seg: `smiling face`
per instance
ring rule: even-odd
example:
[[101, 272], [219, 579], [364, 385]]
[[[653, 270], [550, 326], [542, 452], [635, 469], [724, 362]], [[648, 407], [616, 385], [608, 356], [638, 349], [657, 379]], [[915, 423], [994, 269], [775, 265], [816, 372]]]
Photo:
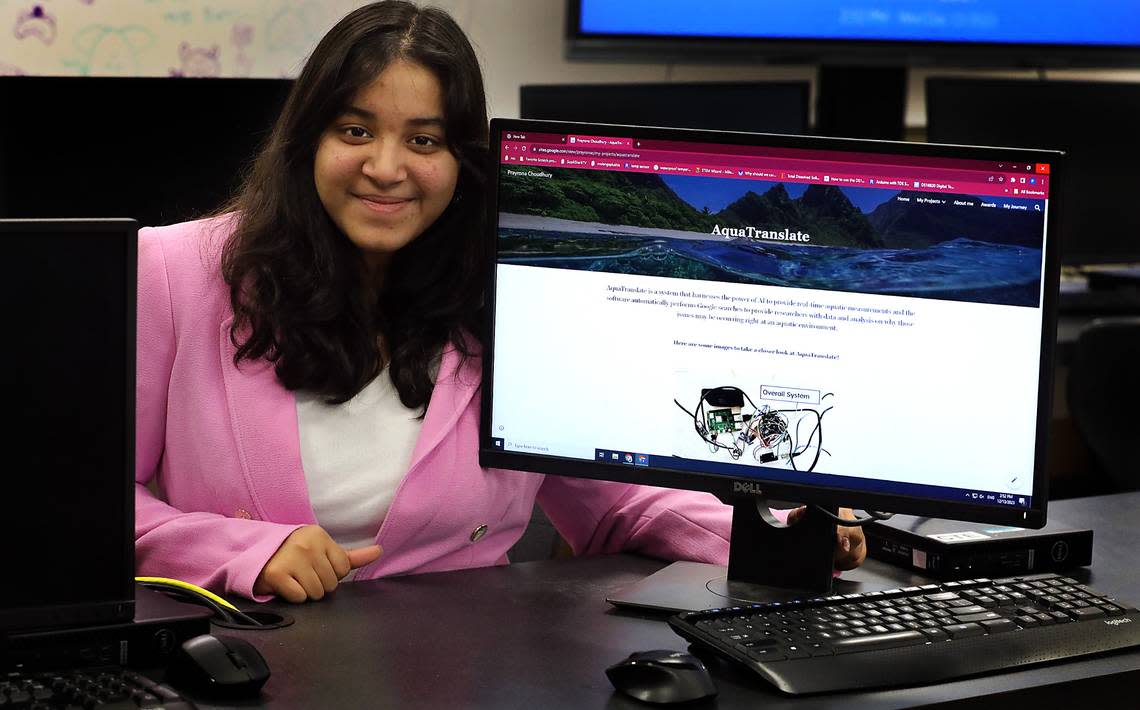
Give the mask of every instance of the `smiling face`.
[[370, 269], [380, 278], [393, 253], [410, 243], [431, 226], [450, 204], [458, 180], [459, 163], [446, 144], [442, 87], [432, 71], [418, 64], [400, 60], [392, 62], [374, 81], [361, 89], [321, 135], [314, 159], [314, 181], [319, 198], [334, 223], [363, 254]]

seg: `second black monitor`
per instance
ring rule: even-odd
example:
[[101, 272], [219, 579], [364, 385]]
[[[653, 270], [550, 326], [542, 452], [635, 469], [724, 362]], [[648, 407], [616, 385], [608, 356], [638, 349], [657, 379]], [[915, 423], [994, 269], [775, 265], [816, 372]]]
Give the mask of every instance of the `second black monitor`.
[[[1140, 83], [941, 78], [927, 80], [928, 137], [931, 142], [1058, 149], [1070, 154], [1065, 211], [1060, 215], [1061, 257], [1064, 263], [1074, 265], [1140, 262], [1140, 214], [1134, 205], [1140, 183], [1135, 166], [1140, 162], [1140, 142], [1136, 138], [1136, 128], [1140, 123]], [[1022, 180], [1029, 176], [1017, 175], [1019, 190]]]
[[157, 226], [199, 217], [220, 208], [240, 182], [241, 176], [272, 128], [292, 82], [288, 79], [0, 76], [0, 216], [14, 218], [132, 217], [143, 226]]
[[806, 81], [775, 81], [769, 82], [563, 84], [551, 85], [525, 85], [520, 88], [520, 114], [521, 118], [583, 122], [790, 134], [808, 133], [810, 84]]

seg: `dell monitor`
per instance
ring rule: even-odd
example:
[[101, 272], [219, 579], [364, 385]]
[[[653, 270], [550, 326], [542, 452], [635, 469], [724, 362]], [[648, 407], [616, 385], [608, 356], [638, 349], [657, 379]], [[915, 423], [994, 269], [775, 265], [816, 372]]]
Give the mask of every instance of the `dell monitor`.
[[[666, 567], [663, 586], [611, 601], [677, 610], [724, 606], [760, 598], [770, 586], [823, 593], [831, 587], [835, 524], [824, 514], [840, 506], [1040, 528], [1046, 519], [1045, 447], [1050, 407], [1058, 266], [1054, 246], [1057, 180], [1064, 175], [1063, 155], [1053, 152], [498, 119], [491, 124], [490, 265], [480, 456], [485, 466], [712, 492], [734, 506], [729, 570], [703, 565]], [[802, 523], [782, 528], [768, 522], [770, 499], [811, 504]]]
[[1066, 207], [1059, 223], [1060, 258], [1063, 264], [1079, 265], [1140, 262], [1140, 217], [1131, 206], [1140, 184], [1135, 168], [1140, 161], [1140, 145], [1134, 136], [1140, 122], [1140, 84], [1118, 82], [1051, 81], [951, 78], [930, 78], [926, 86], [928, 137], [932, 142], [1057, 148], [1068, 153], [1070, 179], [1066, 195]]
[[275, 121], [292, 82], [286, 79], [160, 78], [0, 76], [0, 82], [0, 182], [0, 217], [30, 218], [131, 217], [146, 227], [195, 219], [220, 208], [234, 191]]
[[528, 85], [520, 86], [520, 114], [521, 118], [633, 125], [656, 125], [669, 127], [793, 134], [808, 134], [810, 84], [805, 81], [761, 82], [649, 83]]
[[136, 224], [133, 220], [0, 220], [0, 302], [4, 303], [6, 338], [0, 357], [9, 412], [1, 433], [5, 458], [4, 511], [0, 518], [0, 535], [6, 541], [4, 583], [0, 585], [0, 648], [9, 632], [125, 622], [134, 618], [134, 536]]

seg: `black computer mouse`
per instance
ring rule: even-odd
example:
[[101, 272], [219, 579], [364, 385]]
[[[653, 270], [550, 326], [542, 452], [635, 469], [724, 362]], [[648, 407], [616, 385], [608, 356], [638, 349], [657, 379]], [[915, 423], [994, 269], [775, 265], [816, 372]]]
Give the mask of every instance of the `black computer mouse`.
[[628, 658], [613, 665], [606, 669], [606, 674], [615, 688], [639, 700], [652, 703], [675, 703], [691, 701], [715, 695], [717, 690], [703, 662], [691, 654], [670, 650], [654, 650], [630, 654]]
[[182, 643], [172, 656], [167, 669], [167, 680], [174, 687], [192, 694], [233, 697], [255, 696], [269, 677], [270, 671], [264, 659], [254, 646], [244, 639], [233, 636], [218, 636], [206, 634], [189, 639]]

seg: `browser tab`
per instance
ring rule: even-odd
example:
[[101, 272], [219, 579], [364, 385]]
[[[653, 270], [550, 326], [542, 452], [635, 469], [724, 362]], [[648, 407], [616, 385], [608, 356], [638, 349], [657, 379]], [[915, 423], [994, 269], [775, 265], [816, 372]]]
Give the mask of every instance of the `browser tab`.
[[570, 145], [589, 147], [628, 148], [633, 148], [633, 139], [624, 137], [570, 135], [567, 140]]

